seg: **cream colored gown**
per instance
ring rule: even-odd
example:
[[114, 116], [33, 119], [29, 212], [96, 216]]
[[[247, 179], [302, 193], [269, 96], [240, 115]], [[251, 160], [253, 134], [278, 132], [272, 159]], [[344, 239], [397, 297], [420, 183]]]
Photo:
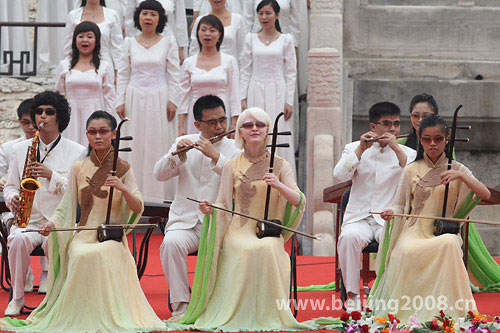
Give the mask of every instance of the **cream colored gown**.
[[[390, 226], [391, 231], [384, 274], [377, 277], [376, 285], [370, 298], [372, 308], [375, 316], [384, 316], [389, 312], [393, 313], [403, 322], [408, 322], [409, 317], [415, 313], [421, 322], [431, 320], [442, 308], [445, 313], [455, 318], [466, 316], [469, 310], [477, 310], [471, 291], [468, 275], [463, 262], [460, 236], [452, 234], [434, 235], [434, 220], [396, 217]], [[447, 161], [444, 154], [435, 165], [424, 153], [424, 159], [414, 162], [405, 168], [398, 191], [394, 208], [394, 213], [400, 213], [430, 216], [440, 216], [442, 212], [445, 186], [441, 184], [440, 174], [446, 170]], [[452, 216], [471, 190], [462, 181], [456, 180], [450, 183], [446, 216]], [[452, 168], [471, 174], [466, 167], [453, 160]], [[378, 254], [382, 256], [383, 246]]]
[[[289, 257], [284, 248], [284, 243], [291, 235], [285, 232], [280, 238], [271, 237], [257, 238], [255, 221], [218, 211], [213, 214], [211, 229], [216, 228], [214, 254], [211, 262], [197, 263], [193, 292], [188, 310], [182, 320], [180, 325], [168, 324], [170, 328], [183, 329], [193, 328], [205, 331], [258, 331], [311, 329], [311, 326], [297, 322], [291, 313], [289, 305], [280, 309], [276, 302], [288, 301], [290, 265]], [[262, 218], [264, 214], [264, 210], [267, 186], [262, 178], [269, 168], [269, 153], [251, 161], [243, 154], [232, 160], [224, 169], [216, 205], [231, 209], [233, 197], [236, 211]], [[291, 217], [286, 219], [287, 202], [276, 190], [272, 190], [269, 219], [278, 218], [291, 227], [296, 227], [300, 221], [305, 204], [305, 199], [296, 207], [287, 206]], [[298, 190], [289, 165], [285, 160], [276, 157], [275, 172], [280, 180], [291, 188]], [[203, 272], [207, 278], [200, 282], [198, 278]], [[203, 249], [203, 239], [199, 247]], [[207, 270], [208, 265], [212, 266]]]
[[[75, 234], [71, 232], [55, 232], [50, 234], [49, 239], [50, 266], [49, 270], [47, 295], [40, 305], [26, 320], [27, 326], [3, 328], [2, 329], [21, 331], [78, 332], [128, 332], [165, 330], [165, 324], [155, 315], [140, 286], [133, 258], [130, 253], [125, 236], [122, 242], [111, 241], [97, 242], [96, 231], [82, 231]], [[111, 167], [111, 155], [103, 161], [103, 166], [99, 168], [99, 162], [92, 151], [91, 156], [73, 165], [67, 191], [51, 219], [57, 227], [69, 227], [74, 226], [77, 199], [82, 208], [79, 225], [96, 226], [104, 222], [107, 206], [109, 187], [100, 187], [104, 182]], [[114, 190], [111, 223], [136, 223], [141, 215], [130, 211], [120, 191]], [[136, 197], [141, 198], [129, 164], [120, 160], [118, 164], [117, 175]]]

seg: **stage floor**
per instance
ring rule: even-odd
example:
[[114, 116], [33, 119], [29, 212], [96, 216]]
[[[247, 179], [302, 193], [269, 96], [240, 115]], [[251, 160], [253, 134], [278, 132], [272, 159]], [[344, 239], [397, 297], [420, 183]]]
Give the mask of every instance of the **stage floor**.
[[[159, 234], [153, 234], [150, 244], [148, 266], [141, 280], [141, 284], [148, 300], [159, 317], [164, 320], [171, 317], [167, 302], [167, 295], [168, 289], [159, 258], [159, 249], [163, 236]], [[319, 317], [338, 317], [344, 311], [340, 308], [339, 293], [332, 291], [319, 291], [317, 292], [299, 292], [299, 304], [301, 308], [298, 313], [298, 320], [303, 321]], [[335, 257], [319, 257], [299, 256], [297, 260], [298, 266], [298, 286], [305, 286], [313, 284], [327, 284], [334, 280]], [[500, 314], [500, 296], [496, 293], [477, 293], [473, 295], [480, 313], [492, 316]], [[31, 305], [36, 305], [43, 299], [43, 295], [30, 293], [26, 295], [26, 304]], [[8, 303], [9, 294], [1, 289], [0, 294], [0, 310], [2, 314]], [[188, 257], [188, 273], [191, 283], [193, 279], [196, 257]], [[35, 284], [39, 279], [40, 265], [37, 257], [32, 257], [32, 267], [35, 273]], [[24, 315], [18, 318], [25, 318], [28, 316]]]

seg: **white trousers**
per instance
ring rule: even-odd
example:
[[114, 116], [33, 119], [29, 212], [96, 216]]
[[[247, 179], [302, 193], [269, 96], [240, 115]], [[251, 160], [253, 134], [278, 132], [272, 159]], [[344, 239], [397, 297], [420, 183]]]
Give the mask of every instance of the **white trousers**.
[[[7, 244], [9, 249], [8, 254], [11, 276], [11, 283], [13, 290], [13, 300], [18, 300], [24, 297], [24, 289], [26, 282], [26, 278], [30, 263], [30, 253], [40, 244], [44, 249], [45, 253], [47, 253], [47, 237], [41, 235], [37, 233], [21, 233], [26, 228], [19, 228], [16, 226], [12, 226], [10, 233], [7, 239]], [[42, 265], [42, 269], [46, 269], [46, 265]]]
[[371, 216], [353, 223], [344, 224], [343, 223], [337, 246], [340, 266], [342, 271], [342, 276], [347, 293], [351, 292], [359, 295], [360, 291], [360, 272], [361, 256], [362, 250], [373, 240], [377, 240], [379, 243], [383, 230], [383, 226], [379, 225]]
[[189, 283], [187, 275], [187, 258], [188, 254], [197, 251], [200, 237], [201, 227], [201, 222], [191, 229], [166, 231], [163, 241], [160, 247], [160, 258], [169, 289], [170, 295], [170, 301], [172, 304], [182, 302], [189, 302], [190, 295], [189, 288]]

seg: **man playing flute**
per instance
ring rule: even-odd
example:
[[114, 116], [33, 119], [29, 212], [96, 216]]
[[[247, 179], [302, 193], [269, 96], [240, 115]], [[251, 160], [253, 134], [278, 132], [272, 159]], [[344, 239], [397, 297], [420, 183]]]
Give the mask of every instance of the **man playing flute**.
[[[223, 167], [230, 159], [238, 155], [242, 152], [237, 148], [233, 140], [222, 136], [227, 130], [227, 119], [224, 103], [219, 97], [212, 95], [206, 95], [198, 99], [194, 105], [193, 110], [195, 120], [194, 124], [201, 134], [192, 134], [179, 137], [166, 155], [161, 158], [156, 164], [154, 170], [155, 177], [161, 182], [178, 176], [178, 185], [174, 200], [170, 208], [169, 218], [165, 230], [165, 235], [160, 248], [160, 256], [170, 292], [170, 299], [173, 310], [172, 316], [182, 316], [186, 310], [190, 294], [187, 273], [187, 254], [197, 251], [199, 241], [202, 222], [204, 214], [200, 211], [197, 204], [187, 199], [189, 197], [201, 200], [215, 201], [218, 192], [220, 179]], [[192, 149], [179, 153], [177, 151], [194, 146]], [[214, 143], [208, 139], [219, 136]]]
[[378, 215], [372, 215], [369, 211], [377, 211], [391, 206], [395, 197], [398, 184], [403, 168], [414, 160], [416, 152], [411, 148], [398, 144], [396, 138], [400, 130], [400, 108], [394, 104], [389, 102], [381, 102], [372, 106], [369, 110], [370, 131], [363, 134], [358, 141], [346, 145], [341, 158], [334, 170], [334, 177], [337, 182], [353, 181], [349, 200], [345, 212], [342, 227], [337, 246], [341, 270], [348, 298], [347, 305], [352, 309], [360, 309], [360, 257], [363, 249], [374, 239], [379, 243], [385, 221]]

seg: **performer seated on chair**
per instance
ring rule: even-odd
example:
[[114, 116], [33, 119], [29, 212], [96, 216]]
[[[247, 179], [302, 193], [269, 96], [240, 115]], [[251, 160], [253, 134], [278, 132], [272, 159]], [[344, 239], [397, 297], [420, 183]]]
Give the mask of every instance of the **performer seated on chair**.
[[[285, 242], [290, 238], [292, 232], [286, 231], [278, 233], [278, 237], [257, 238], [255, 221], [211, 207], [206, 199], [198, 205], [204, 213], [213, 215], [205, 220], [202, 229], [202, 237], [193, 286], [193, 293], [188, 310], [180, 322], [168, 324], [169, 328], [184, 330], [219, 331], [276, 331], [311, 330], [312, 326], [296, 321], [289, 306], [283, 306], [278, 304], [287, 304], [290, 280], [290, 259], [284, 247]], [[279, 219], [285, 226], [296, 229], [301, 220], [305, 205], [305, 198], [296, 185], [292, 169], [287, 161], [275, 155], [273, 173], [269, 173], [271, 154], [266, 147], [271, 121], [268, 114], [264, 110], [255, 107], [244, 110], [237, 121], [236, 142], [245, 152], [231, 160], [224, 168], [219, 191], [215, 206], [231, 210], [234, 201], [234, 211], [260, 218], [264, 216], [268, 185], [272, 187], [269, 202], [269, 219]]]
[[[344, 282], [349, 300], [355, 301], [359, 308], [360, 258], [363, 249], [373, 240], [379, 241], [383, 230], [384, 220], [378, 215], [370, 215], [370, 211], [378, 211], [392, 204], [395, 196], [399, 179], [403, 169], [406, 165], [414, 160], [416, 153], [413, 149], [398, 144], [396, 138], [400, 130], [400, 109], [395, 104], [388, 102], [381, 102], [372, 106], [369, 111], [370, 130], [362, 135], [359, 141], [347, 144], [344, 149], [341, 160], [336, 165], [334, 171], [334, 177], [337, 182], [353, 181], [349, 200], [345, 212], [341, 231], [337, 245], [340, 265]], [[349, 302], [352, 307], [354, 302]], [[375, 140], [368, 143], [367, 140]]]
[[[17, 112], [18, 118], [21, 128], [24, 132], [24, 136], [4, 143], [0, 148], [0, 179], [7, 175], [10, 157], [12, 152], [12, 147], [16, 144], [27, 139], [33, 138], [36, 132], [36, 129], [30, 117], [30, 112], [33, 102], [33, 98], [22, 101], [18, 107]], [[40, 263], [42, 271], [42, 278], [38, 290], [39, 293], [46, 293], [46, 273], [48, 269], [48, 259], [43, 255], [40, 259]], [[29, 267], [25, 287], [25, 292], [32, 292], [34, 288], [34, 276], [31, 267]], [[7, 229], [10, 229], [10, 225], [12, 224], [14, 216], [12, 212], [7, 212], [2, 215], [2, 221], [7, 224]], [[0, 191], [3, 191], [4, 183], [0, 180]]]
[[[160, 256], [170, 292], [170, 298], [174, 312], [172, 316], [180, 316], [186, 311], [190, 293], [187, 275], [187, 254], [197, 251], [199, 240], [203, 213], [198, 209], [197, 204], [185, 198], [189, 197], [199, 199], [208, 199], [214, 201], [217, 195], [222, 169], [228, 160], [242, 153], [235, 145], [234, 140], [224, 137], [213, 143], [208, 139], [226, 132], [228, 125], [224, 103], [219, 97], [212, 95], [207, 95], [198, 99], [193, 107], [195, 126], [201, 133], [182, 136], [178, 138], [166, 155], [156, 163], [154, 170], [157, 180], [164, 181], [178, 176], [178, 185], [174, 200], [170, 208], [169, 217], [165, 230], [165, 236], [160, 249]], [[173, 152], [193, 144], [198, 144], [195, 148], [183, 153], [173, 156]]]
[[[387, 253], [379, 252], [380, 257], [387, 259], [381, 263], [374, 289], [370, 298], [370, 304], [374, 315], [384, 317], [389, 311], [395, 315], [404, 323], [408, 322], [410, 316], [416, 314], [421, 322], [430, 321], [442, 309], [453, 318], [465, 317], [469, 311], [476, 311], [476, 305], [472, 295], [467, 271], [462, 258], [461, 237], [456, 234], [447, 233], [435, 236], [434, 219], [395, 217], [393, 213], [429, 216], [442, 216], [445, 189], [445, 185], [449, 184], [448, 198], [446, 208], [446, 217], [452, 217], [471, 202], [470, 191], [482, 199], [487, 199], [491, 196], [488, 188], [474, 177], [465, 166], [455, 161], [452, 162], [451, 170], [447, 170], [448, 160], [445, 151], [447, 133], [445, 121], [437, 115], [430, 115], [421, 121], [419, 129], [420, 144], [415, 162], [407, 166], [403, 172], [393, 207], [382, 212], [382, 217], [392, 224], [390, 235], [384, 239], [390, 243], [382, 248], [387, 248]], [[398, 307], [389, 310], [387, 306], [389, 301]], [[425, 300], [425, 306], [417, 306], [419, 300]]]
[[78, 223], [79, 227], [96, 227], [105, 222], [110, 188], [115, 188], [110, 213], [110, 224], [135, 224], [141, 216], [144, 206], [130, 165], [121, 159], [117, 160], [116, 175], [111, 175], [113, 156], [111, 142], [116, 133], [117, 123], [112, 115], [104, 111], [94, 111], [86, 122], [87, 138], [92, 149], [88, 157], [73, 164], [70, 174], [66, 193], [49, 221], [42, 226], [42, 233], [49, 235], [50, 265], [48, 280], [49, 284], [47, 295], [40, 305], [26, 320], [28, 326], [20, 329], [32, 331], [65, 332], [93, 332], [156, 331], [164, 329], [164, 323], [158, 318], [149, 304], [142, 290], [138, 279], [136, 267], [125, 237], [118, 241], [114, 240], [98, 241], [96, 230], [66, 231], [50, 231], [56, 228], [74, 228], [77, 211], [77, 202], [81, 207], [81, 217]]
[[[31, 163], [27, 166], [42, 185], [35, 194], [29, 222], [30, 227], [39, 227], [48, 220], [65, 192], [68, 174], [72, 164], [85, 156], [86, 150], [83, 146], [60, 136], [68, 125], [70, 117], [70, 109], [65, 97], [56, 92], [46, 91], [35, 96], [30, 113], [31, 120], [38, 127], [43, 121], [44, 125], [39, 134], [39, 142], [37, 152], [37, 161]], [[18, 316], [24, 305], [24, 292], [30, 261], [31, 252], [45, 241], [46, 237], [33, 233], [20, 233], [24, 228], [13, 226], [8, 237], [8, 258], [11, 272], [12, 298], [4, 314], [8, 316]], [[12, 149], [7, 181], [4, 191], [4, 198], [14, 212], [17, 212], [20, 187], [28, 147], [32, 145], [32, 138], [15, 144]], [[41, 280], [45, 281], [47, 272], [42, 272]]]

